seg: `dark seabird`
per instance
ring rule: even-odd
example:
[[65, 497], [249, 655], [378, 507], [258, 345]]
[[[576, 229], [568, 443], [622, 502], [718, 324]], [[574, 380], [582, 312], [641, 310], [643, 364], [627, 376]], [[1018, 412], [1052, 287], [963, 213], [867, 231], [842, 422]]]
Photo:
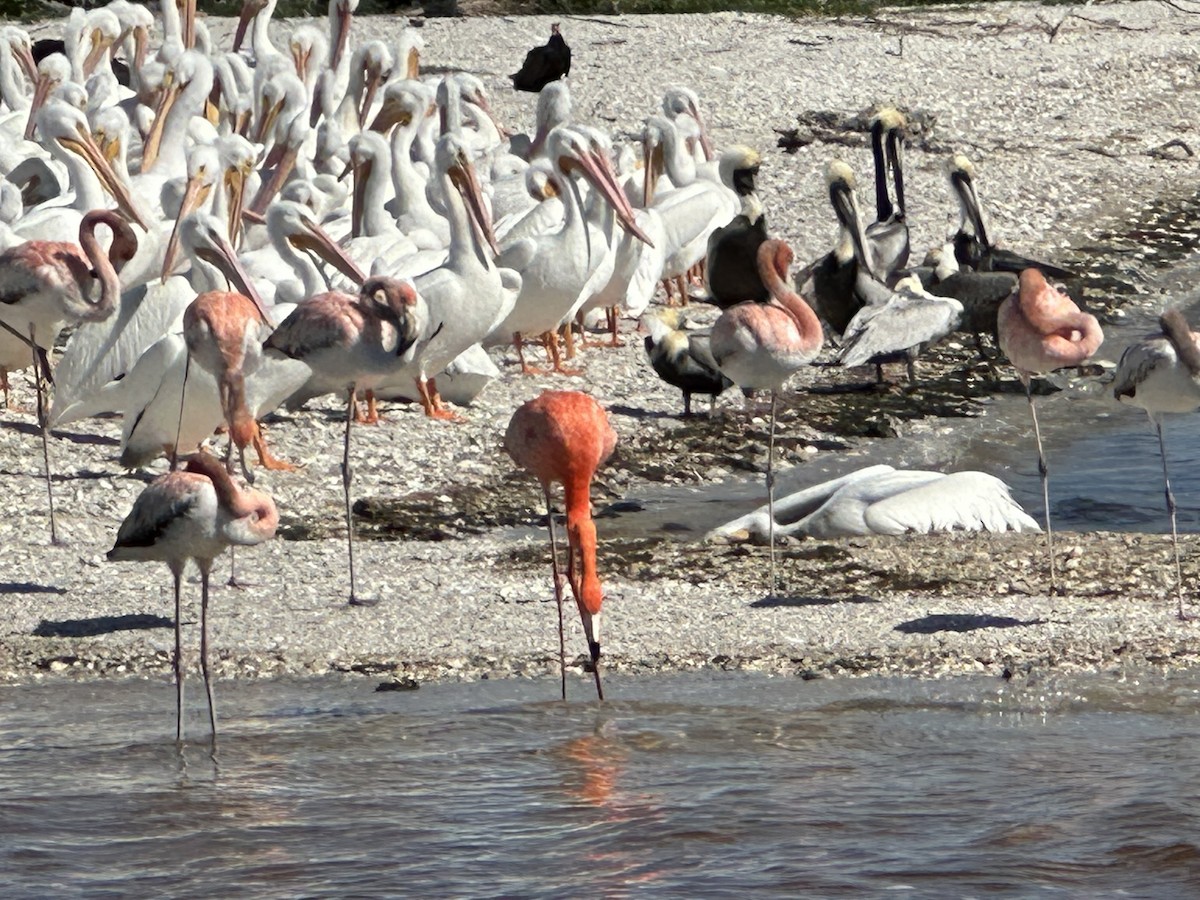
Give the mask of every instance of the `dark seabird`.
[[1040, 270], [1046, 277], [1063, 280], [1077, 277], [1075, 272], [1046, 263], [1030, 259], [1007, 250], [997, 248], [989, 241], [974, 183], [975, 169], [970, 160], [962, 154], [956, 154], [948, 163], [947, 174], [960, 206], [960, 227], [953, 239], [955, 256], [960, 264], [981, 272], [1002, 271], [1018, 274], [1025, 269], [1032, 268]]
[[548, 84], [569, 75], [571, 60], [571, 50], [561, 35], [559, 25], [556, 23], [551, 26], [551, 35], [547, 43], [528, 52], [520, 71], [510, 76], [515, 90], [537, 93]]
[[644, 321], [650, 333], [644, 340], [645, 349], [653, 369], [663, 381], [678, 388], [683, 392], [685, 417], [691, 415], [691, 397], [693, 393], [708, 395], [713, 402], [717, 396], [732, 385], [731, 380], [721, 373], [711, 351], [709, 334], [701, 332], [690, 332], [683, 329], [679, 311], [673, 308], [666, 308], [646, 317]]
[[711, 302], [723, 309], [744, 301], [766, 302], [771, 296], [760, 277], [757, 259], [758, 249], [767, 238], [767, 225], [761, 202], [756, 193], [755, 181], [760, 165], [759, 155], [750, 147], [736, 146], [724, 151], [719, 164], [723, 181], [731, 186], [740, 199], [741, 212], [726, 225], [716, 229], [710, 234], [707, 245], [706, 279]]
[[801, 295], [810, 301], [818, 316], [840, 337], [865, 301], [857, 292], [857, 281], [860, 268], [870, 268], [863, 263], [870, 258], [861, 216], [855, 192], [855, 176], [849, 166], [840, 160], [833, 160], [826, 169], [826, 179], [830, 200], [839, 223], [839, 234], [837, 243], [832, 251], [815, 262], [797, 278]]

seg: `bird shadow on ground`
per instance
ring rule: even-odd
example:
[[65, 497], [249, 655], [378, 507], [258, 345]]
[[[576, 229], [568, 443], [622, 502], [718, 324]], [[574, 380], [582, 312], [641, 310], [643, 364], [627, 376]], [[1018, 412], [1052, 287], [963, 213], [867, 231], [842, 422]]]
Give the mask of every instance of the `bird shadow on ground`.
[[749, 603], [750, 608], [759, 609], [794, 607], [832, 606], [845, 603], [866, 604], [880, 603], [878, 599], [863, 595], [857, 595], [836, 597], [826, 596], [785, 596], [771, 595]]
[[91, 637], [121, 631], [143, 630], [157, 628], [171, 628], [175, 624], [173, 619], [151, 614], [129, 614], [117, 616], [103, 616], [81, 619], [57, 621], [42, 620], [32, 632], [33, 636], [46, 637]]
[[610, 405], [607, 410], [612, 414], [631, 418], [648, 420], [655, 419], [690, 421], [704, 418], [696, 414], [685, 416], [681, 413], [675, 413], [667, 411], [620, 405]]
[[1046, 624], [1048, 620], [1042, 619], [1021, 620], [1012, 617], [981, 614], [933, 614], [921, 618], [903, 622], [897, 625], [894, 630], [908, 634], [931, 634], [944, 631], [957, 632], [965, 632], [987, 628], [1008, 628]]
[[[110, 436], [51, 430], [51, 436], [56, 439], [68, 441], [72, 443], [105, 446], [118, 446], [121, 441]], [[0, 422], [0, 426], [29, 436], [40, 437], [42, 428], [34, 422], [14, 421]]]
[[68, 593], [65, 588], [52, 585], [44, 585], [26, 582], [0, 582], [0, 595], [15, 593], [42, 594], [55, 594], [60, 595]]

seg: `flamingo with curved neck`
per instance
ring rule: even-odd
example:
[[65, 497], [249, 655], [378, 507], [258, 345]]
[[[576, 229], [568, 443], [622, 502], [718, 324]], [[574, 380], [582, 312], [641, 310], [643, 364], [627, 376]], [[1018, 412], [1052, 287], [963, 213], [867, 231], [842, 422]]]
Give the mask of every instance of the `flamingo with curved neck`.
[[[774, 497], [773, 452], [778, 394], [788, 378], [815, 358], [823, 345], [823, 329], [816, 314], [788, 283], [787, 276], [793, 257], [792, 249], [782, 240], [772, 239], [761, 244], [758, 252], [759, 274], [771, 297], [766, 303], [744, 302], [726, 309], [714, 324], [711, 335], [712, 354], [722, 372], [742, 389], [770, 389], [771, 398], [766, 481], [770, 521], [774, 523]], [[774, 527], [770, 531], [770, 588], [773, 595], [777, 584], [774, 545]]]
[[1043, 450], [1031, 385], [1032, 376], [1079, 364], [1094, 354], [1103, 341], [1103, 334], [1097, 318], [1084, 312], [1067, 296], [1048, 284], [1042, 272], [1034, 268], [1028, 268], [1020, 273], [1017, 289], [1001, 305], [997, 314], [997, 330], [1001, 349], [1016, 369], [1027, 396], [1033, 420], [1043, 494], [1051, 592], [1057, 592], [1048, 490], [1048, 468]]

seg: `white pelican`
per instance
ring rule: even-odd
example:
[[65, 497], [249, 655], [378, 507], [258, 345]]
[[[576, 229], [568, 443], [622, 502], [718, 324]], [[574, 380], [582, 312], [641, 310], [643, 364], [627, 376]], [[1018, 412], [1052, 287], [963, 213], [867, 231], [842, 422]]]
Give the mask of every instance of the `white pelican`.
[[[514, 309], [488, 336], [487, 346], [514, 341], [523, 371], [528, 371], [521, 347], [522, 335], [538, 335], [555, 330], [587, 296], [580, 298], [589, 277], [600, 263], [602, 254], [608, 254], [608, 246], [599, 232], [593, 233], [581, 213], [579, 190], [573, 178], [578, 174], [612, 207], [622, 227], [642, 240], [649, 242], [638, 226], [628, 201], [618, 188], [606, 157], [594, 151], [588, 137], [568, 127], [557, 128], [547, 140], [547, 152], [563, 185], [564, 218], [561, 227], [549, 233], [512, 241], [505, 246], [498, 263], [522, 273], [522, 288]], [[555, 336], [551, 335], [549, 344], [555, 370], [562, 371]]]
[[998, 478], [978, 471], [965, 471], [948, 474], [934, 471], [897, 470], [887, 465], [874, 465], [793, 493], [775, 502], [774, 520], [765, 506], [710, 531], [708, 538], [734, 538], [750, 535], [765, 537], [771, 530], [780, 535], [805, 535], [820, 539], [864, 535], [895, 535], [954, 531], [1039, 532], [1039, 525], [1012, 499], [1009, 488]]

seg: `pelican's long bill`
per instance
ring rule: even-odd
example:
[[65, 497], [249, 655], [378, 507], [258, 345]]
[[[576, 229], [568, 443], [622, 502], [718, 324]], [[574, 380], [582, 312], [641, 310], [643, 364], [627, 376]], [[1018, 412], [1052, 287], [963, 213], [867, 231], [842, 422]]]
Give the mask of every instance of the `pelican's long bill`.
[[481, 188], [475, 168], [464, 151], [460, 149], [454, 163], [448, 167], [447, 172], [452, 184], [463, 198], [468, 214], [479, 237], [491, 250], [493, 254], [498, 255], [499, 249], [494, 235], [490, 215], [483, 201]]
[[633, 209], [627, 197], [617, 184], [610, 162], [603, 153], [591, 148], [589, 152], [583, 153], [578, 157], [562, 156], [559, 161], [560, 167], [564, 172], [579, 171], [613, 208], [619, 223], [626, 231], [652, 248], [653, 242], [638, 226]]
[[964, 156], [955, 156], [951, 161], [949, 175], [950, 182], [959, 200], [963, 223], [972, 225], [976, 237], [985, 248], [991, 246], [988, 240], [979, 202], [973, 179], [973, 166]]
[[313, 254], [329, 264], [360, 287], [368, 278], [357, 264], [329, 235], [323, 228], [313, 220], [304, 215], [302, 220], [305, 230], [288, 236], [289, 243], [299, 251]]
[[201, 179], [201, 173], [187, 179], [184, 195], [166, 248], [160, 278], [164, 284], [173, 273], [179, 250], [181, 223], [207, 200], [212, 188], [211, 182]]
[[87, 127], [86, 120], [81, 120], [75, 137], [63, 137], [59, 139], [63, 147], [80, 156], [92, 169], [103, 186], [115, 199], [118, 209], [132, 222], [147, 230], [148, 226], [138, 211], [127, 186], [115, 173], [110, 163]]
[[863, 222], [854, 188], [852, 173], [848, 166], [839, 161], [831, 162], [827, 175], [830, 200], [838, 220], [849, 236], [856, 256], [860, 263], [873, 275], [873, 262], [868, 246]]
[[270, 325], [271, 318], [256, 288], [255, 288], [232, 246], [224, 235], [212, 234], [212, 245], [201, 245], [196, 247], [194, 251], [198, 257], [215, 266], [238, 291], [253, 302], [263, 322]]
[[168, 114], [178, 98], [182, 88], [169, 67], [164, 73], [159, 100], [155, 109], [155, 117], [143, 144], [142, 171], [148, 171], [157, 158], [163, 135]]

